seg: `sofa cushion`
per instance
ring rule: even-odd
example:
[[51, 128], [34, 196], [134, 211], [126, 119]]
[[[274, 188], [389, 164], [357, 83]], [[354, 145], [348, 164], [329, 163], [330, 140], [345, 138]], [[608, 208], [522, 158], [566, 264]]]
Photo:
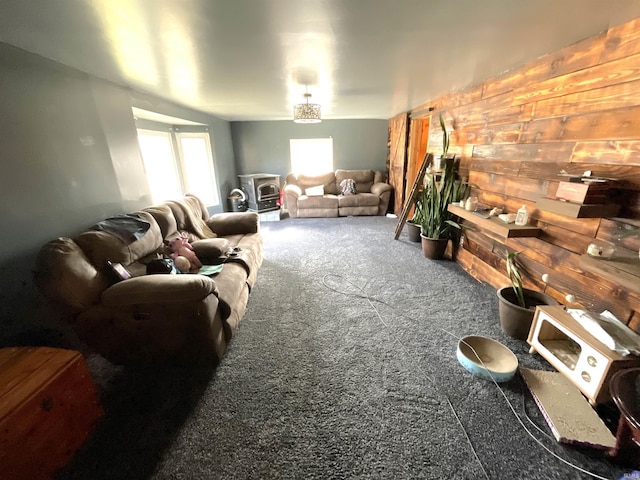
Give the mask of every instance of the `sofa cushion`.
[[209, 218], [209, 213], [204, 202], [197, 196], [186, 192], [184, 200], [189, 204], [196, 215], [201, 217], [206, 222]]
[[259, 229], [259, 216], [257, 212], [227, 212], [216, 214], [209, 218], [206, 223], [210, 229], [217, 233], [218, 236], [226, 236], [238, 234], [246, 234], [257, 233]]
[[338, 197], [335, 195], [311, 196], [304, 195], [298, 198], [298, 209], [327, 208], [338, 208]]
[[152, 215], [158, 224], [161, 231], [162, 237], [164, 240], [176, 234], [177, 230], [178, 230], [176, 220], [170, 207], [166, 204], [162, 204], [149, 207], [144, 209], [144, 211]]
[[81, 311], [99, 302], [103, 290], [109, 286], [109, 279], [92, 264], [77, 244], [69, 238], [61, 237], [46, 244], [39, 252], [36, 263], [35, 282], [47, 298], [65, 308], [75, 311]]
[[375, 172], [372, 170], [346, 170], [338, 169], [335, 173], [336, 182], [338, 186], [344, 180], [349, 179], [353, 179], [356, 184], [356, 190], [360, 193], [370, 193], [375, 179]]
[[[201, 204], [193, 197], [186, 197], [180, 200], [170, 201], [166, 202], [172, 211], [173, 215], [176, 220], [178, 231], [185, 231], [190, 232], [198, 238], [215, 238], [217, 235], [209, 226], [204, 218], [205, 214], [201, 208]], [[209, 219], [207, 214], [207, 220]]]
[[134, 305], [161, 303], [171, 303], [176, 301], [185, 302], [198, 301], [213, 293], [217, 295], [216, 282], [207, 276], [195, 274], [176, 274], [174, 275], [148, 275], [129, 279], [118, 283], [106, 289], [102, 294], [102, 305], [109, 307], [127, 305]]
[[227, 253], [230, 247], [230, 241], [224, 238], [215, 238], [211, 239], [196, 240], [192, 243], [193, 249], [196, 255], [201, 261], [204, 264], [209, 264], [214, 263], [218, 258]]
[[101, 268], [108, 260], [114, 263], [120, 263], [126, 266], [147, 255], [154, 252], [163, 245], [162, 235], [159, 226], [151, 214], [143, 211], [137, 213], [140, 217], [150, 223], [150, 229], [139, 239], [127, 244], [115, 236], [105, 232], [97, 231], [86, 231], [73, 239], [83, 251], [94, 266]]
[[360, 193], [356, 195], [350, 195], [340, 196], [338, 199], [339, 207], [356, 207], [373, 206], [377, 207], [379, 204], [379, 197], [371, 193]]

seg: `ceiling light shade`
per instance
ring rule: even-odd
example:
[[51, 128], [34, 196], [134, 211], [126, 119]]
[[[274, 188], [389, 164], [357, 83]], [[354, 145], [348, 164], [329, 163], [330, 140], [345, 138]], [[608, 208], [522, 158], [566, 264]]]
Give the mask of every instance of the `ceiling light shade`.
[[304, 96], [307, 102], [305, 103], [294, 105], [294, 109], [293, 114], [295, 123], [317, 123], [321, 122], [321, 113], [319, 104], [310, 104], [309, 101], [311, 94], [305, 92]]

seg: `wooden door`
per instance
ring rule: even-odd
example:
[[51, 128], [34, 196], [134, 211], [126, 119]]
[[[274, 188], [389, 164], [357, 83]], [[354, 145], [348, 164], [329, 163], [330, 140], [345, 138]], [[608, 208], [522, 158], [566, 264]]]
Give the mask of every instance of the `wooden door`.
[[393, 212], [398, 216], [403, 208], [405, 193], [407, 157], [408, 123], [408, 113], [403, 113], [394, 117], [389, 120], [389, 156], [388, 160], [389, 182], [394, 188]]
[[409, 193], [414, 183], [419, 171], [428, 148], [430, 121], [431, 117], [425, 117], [427, 118], [410, 119], [408, 155], [405, 179], [405, 190], [404, 199], [409, 198]]

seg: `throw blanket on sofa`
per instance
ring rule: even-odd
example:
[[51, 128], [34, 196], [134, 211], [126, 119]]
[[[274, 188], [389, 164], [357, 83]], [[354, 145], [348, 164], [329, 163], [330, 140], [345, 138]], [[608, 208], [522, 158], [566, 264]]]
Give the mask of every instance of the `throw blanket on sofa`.
[[[197, 235], [200, 239], [211, 238], [217, 238], [216, 233], [212, 231], [202, 218], [197, 216], [194, 212], [192, 207], [186, 204], [188, 201], [193, 202], [191, 198], [187, 198], [183, 201], [170, 201], [166, 202], [171, 208], [176, 219], [178, 230], [188, 230]], [[198, 211], [200, 208], [198, 204]]]
[[127, 245], [143, 237], [150, 227], [150, 223], [133, 214], [127, 214], [110, 217], [92, 226], [91, 230], [103, 231], [115, 236]]

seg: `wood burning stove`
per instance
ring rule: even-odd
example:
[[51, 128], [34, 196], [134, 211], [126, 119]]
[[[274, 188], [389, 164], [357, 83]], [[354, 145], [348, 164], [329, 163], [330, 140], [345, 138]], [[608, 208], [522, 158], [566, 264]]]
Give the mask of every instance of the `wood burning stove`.
[[278, 203], [280, 196], [280, 176], [263, 173], [255, 174], [239, 175], [240, 183], [242, 191], [246, 194], [248, 207], [251, 210], [259, 212], [269, 211], [279, 209]]

